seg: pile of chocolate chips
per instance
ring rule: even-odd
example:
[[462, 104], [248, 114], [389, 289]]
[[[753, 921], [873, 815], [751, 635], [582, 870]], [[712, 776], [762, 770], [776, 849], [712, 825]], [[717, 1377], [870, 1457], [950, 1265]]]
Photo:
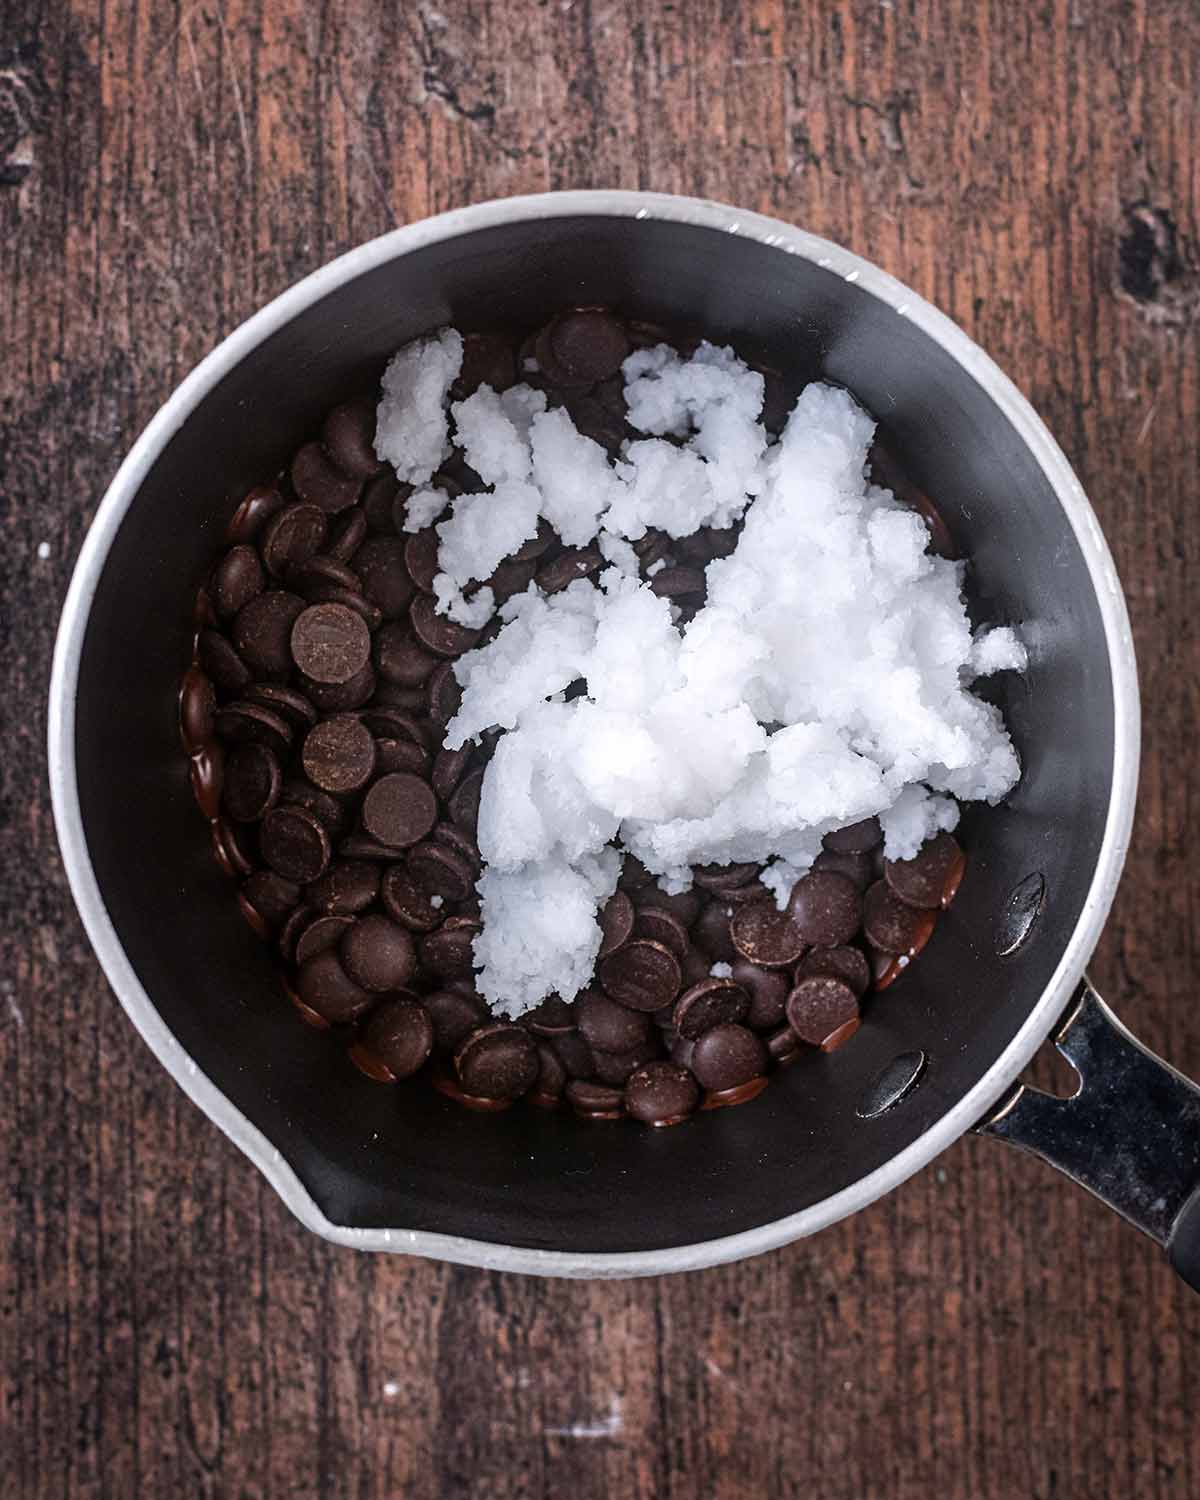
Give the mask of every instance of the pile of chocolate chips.
[[[495, 1017], [473, 987], [473, 939], [479, 930], [477, 820], [482, 777], [496, 737], [452, 751], [441, 743], [461, 697], [451, 663], [488, 636], [435, 614], [436, 531], [402, 532], [407, 491], [374, 457], [372, 404], [339, 404], [279, 477], [245, 496], [227, 528], [227, 547], [197, 599], [194, 659], [183, 680], [179, 711], [194, 791], [246, 922], [280, 954], [286, 992], [305, 1021], [338, 1037], [366, 1076], [387, 1084], [419, 1074], [468, 1107], [503, 1110], [521, 1097], [549, 1109], [565, 1101], [583, 1118], [671, 1125], [704, 1108], [745, 1102], [807, 1048], [835, 1049], [856, 1031], [865, 993], [887, 987], [926, 943], [963, 875], [964, 855], [950, 834], [938, 834], [909, 862], [884, 861], [875, 818], [835, 832], [781, 913], [752, 863], [695, 868], [693, 890], [668, 896], [632, 856], [602, 916], [603, 941], [591, 986], [569, 1004], [552, 997], [515, 1022]], [[469, 335], [456, 399], [485, 381], [500, 391], [522, 375], [568, 409], [580, 429], [614, 452], [626, 434], [619, 365], [634, 344], [660, 341], [663, 330], [623, 322], [602, 309], [570, 309], [519, 345], [500, 335]], [[736, 546], [738, 528], [702, 531], [678, 543], [653, 532], [636, 545], [644, 575], [666, 557], [649, 582], [688, 618], [704, 603], [706, 563]], [[487, 580], [499, 602], [533, 582], [549, 593], [604, 566], [596, 548], [567, 549], [546, 526]], [[458, 458], [433, 478], [453, 497], [480, 481]]]

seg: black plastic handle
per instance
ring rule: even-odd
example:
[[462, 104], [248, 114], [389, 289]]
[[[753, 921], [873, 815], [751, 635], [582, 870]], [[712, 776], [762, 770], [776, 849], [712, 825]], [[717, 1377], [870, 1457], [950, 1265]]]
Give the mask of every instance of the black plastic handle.
[[1166, 1248], [1171, 1265], [1194, 1290], [1200, 1291], [1200, 1088], [1142, 1046], [1126, 1029], [1085, 979], [1054, 1035], [1054, 1044], [1080, 1074], [1081, 1085], [1075, 1096], [1064, 1100], [1025, 1085], [1017, 1085], [975, 1129], [1032, 1153], [1068, 1175]]

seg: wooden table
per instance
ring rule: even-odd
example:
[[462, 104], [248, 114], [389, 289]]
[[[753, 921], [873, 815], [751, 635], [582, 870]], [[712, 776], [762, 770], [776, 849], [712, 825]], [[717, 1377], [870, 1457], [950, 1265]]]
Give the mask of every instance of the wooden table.
[[1153, 1246], [1033, 1161], [969, 1139], [885, 1201], [819, 1237], [741, 1265], [674, 1279], [598, 1285], [541, 1282], [331, 1248], [302, 1231], [255, 1173], [154, 1063], [107, 990], [75, 916], [56, 851], [45, 778], [43, 703], [57, 612], [81, 538], [121, 454], [180, 376], [247, 313], [333, 254], [406, 220], [489, 196], [599, 184], [710, 195], [778, 215], [853, 246], [937, 302], [990, 350], [1041, 410], [1078, 468], [1117, 555], [1138, 639], [1146, 729], [1139, 815], [1129, 867], [1093, 973], [1146, 1043], [1200, 1075], [1196, 749], [1200, 718], [1194, 588], [1200, 560], [1200, 169], [1200, 16], [1191, 0], [977, 5], [968, 0], [649, 4], [649, 0], [440, 0], [439, 5], [293, 0], [5, 1], [0, 32], [0, 415], [5, 671], [0, 1068], [4, 1232], [0, 1239], [0, 1493], [20, 1497], [680, 1497], [995, 1497], [1190, 1497], [1200, 1493], [1200, 1301], [1175, 1284]]

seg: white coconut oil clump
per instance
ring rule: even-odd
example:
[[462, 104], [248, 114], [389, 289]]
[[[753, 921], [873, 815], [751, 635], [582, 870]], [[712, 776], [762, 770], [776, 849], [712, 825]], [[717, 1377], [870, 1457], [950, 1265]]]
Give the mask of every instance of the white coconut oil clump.
[[[478, 826], [482, 931], [475, 943], [478, 990], [498, 1012], [518, 1016], [552, 993], [571, 1000], [590, 979], [601, 936], [596, 914], [615, 888], [623, 852], [635, 854], [669, 891], [687, 889], [692, 865], [736, 861], [767, 863], [763, 880], [782, 905], [832, 829], [877, 814], [889, 858], [911, 858], [930, 834], [958, 823], [957, 799], [999, 801], [1019, 779], [1019, 763], [998, 711], [971, 693], [974, 678], [1025, 665], [1024, 647], [1008, 627], [972, 632], [962, 594], [962, 566], [929, 553], [926, 523], [866, 477], [874, 422], [845, 391], [814, 383], [801, 394], [777, 444], [761, 424], [763, 381], [730, 351], [703, 345], [690, 360], [665, 347], [633, 353], [624, 365], [630, 423], [648, 436], [627, 443], [616, 463], [528, 386], [497, 395], [486, 387], [452, 409], [458, 442], [489, 490], [459, 497], [439, 525], [438, 607], [480, 625], [494, 611], [490, 588], [464, 598], [547, 519], [570, 546], [595, 541], [609, 566], [547, 598], [533, 585], [501, 606], [496, 637], [455, 663], [464, 696], [445, 738], [453, 749], [494, 727], [504, 730], [484, 776]], [[688, 624], [639, 577], [631, 544], [653, 526], [675, 537], [745, 519], [733, 553], [708, 565], [706, 603]], [[445, 344], [426, 340], [417, 386], [447, 392]], [[430, 423], [392, 411], [394, 428], [429, 433]]]

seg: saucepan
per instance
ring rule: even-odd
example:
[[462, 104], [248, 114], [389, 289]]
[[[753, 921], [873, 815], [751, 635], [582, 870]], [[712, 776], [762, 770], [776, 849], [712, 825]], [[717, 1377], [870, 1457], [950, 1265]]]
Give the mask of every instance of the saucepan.
[[[286, 292], [231, 335], [183, 381], [135, 444], [104, 498], [83, 548], [64, 609], [50, 690], [50, 762], [57, 829], [76, 902], [114, 992], [149, 1046], [190, 1097], [250, 1157], [305, 1226], [340, 1244], [525, 1272], [590, 1277], [672, 1272], [746, 1257], [812, 1233], [888, 1192], [972, 1127], [1046, 1157], [1166, 1246], [1177, 1271], [1200, 1287], [1200, 1091], [1138, 1045], [1083, 977], [1116, 889], [1134, 811], [1140, 714], [1129, 622], [1111, 556], [1077, 478], [1041, 421], [1005, 376], [962, 331], [914, 293], [856, 255], [786, 224], [710, 202], [643, 193], [583, 192], [519, 198], [467, 208], [405, 227], [350, 252]], [[974, 618], [1017, 625], [1031, 655], [1027, 673], [996, 678], [994, 690], [1023, 760], [1023, 778], [1003, 806], [969, 809], [961, 828], [969, 872], [929, 946], [900, 981], [874, 999], [852, 1044], [796, 1063], [755, 1100], [660, 1132], [520, 1108], [496, 1116], [467, 1113], [430, 1088], [368, 1086], [338, 1048], [297, 1022], [267, 950], [241, 922], [192, 801], [177, 735], [175, 693], [190, 650], [189, 607], [239, 495], [278, 467], [340, 393], [373, 380], [396, 347], [437, 327], [534, 326], [555, 308], [582, 302], [705, 334], [782, 373], [793, 394], [816, 375], [848, 386], [873, 413], [916, 484], [933, 498], [964, 557]], [[1075, 1098], [1051, 1097], [1016, 1082], [1037, 1048], [1051, 1035], [1082, 1076]]]

